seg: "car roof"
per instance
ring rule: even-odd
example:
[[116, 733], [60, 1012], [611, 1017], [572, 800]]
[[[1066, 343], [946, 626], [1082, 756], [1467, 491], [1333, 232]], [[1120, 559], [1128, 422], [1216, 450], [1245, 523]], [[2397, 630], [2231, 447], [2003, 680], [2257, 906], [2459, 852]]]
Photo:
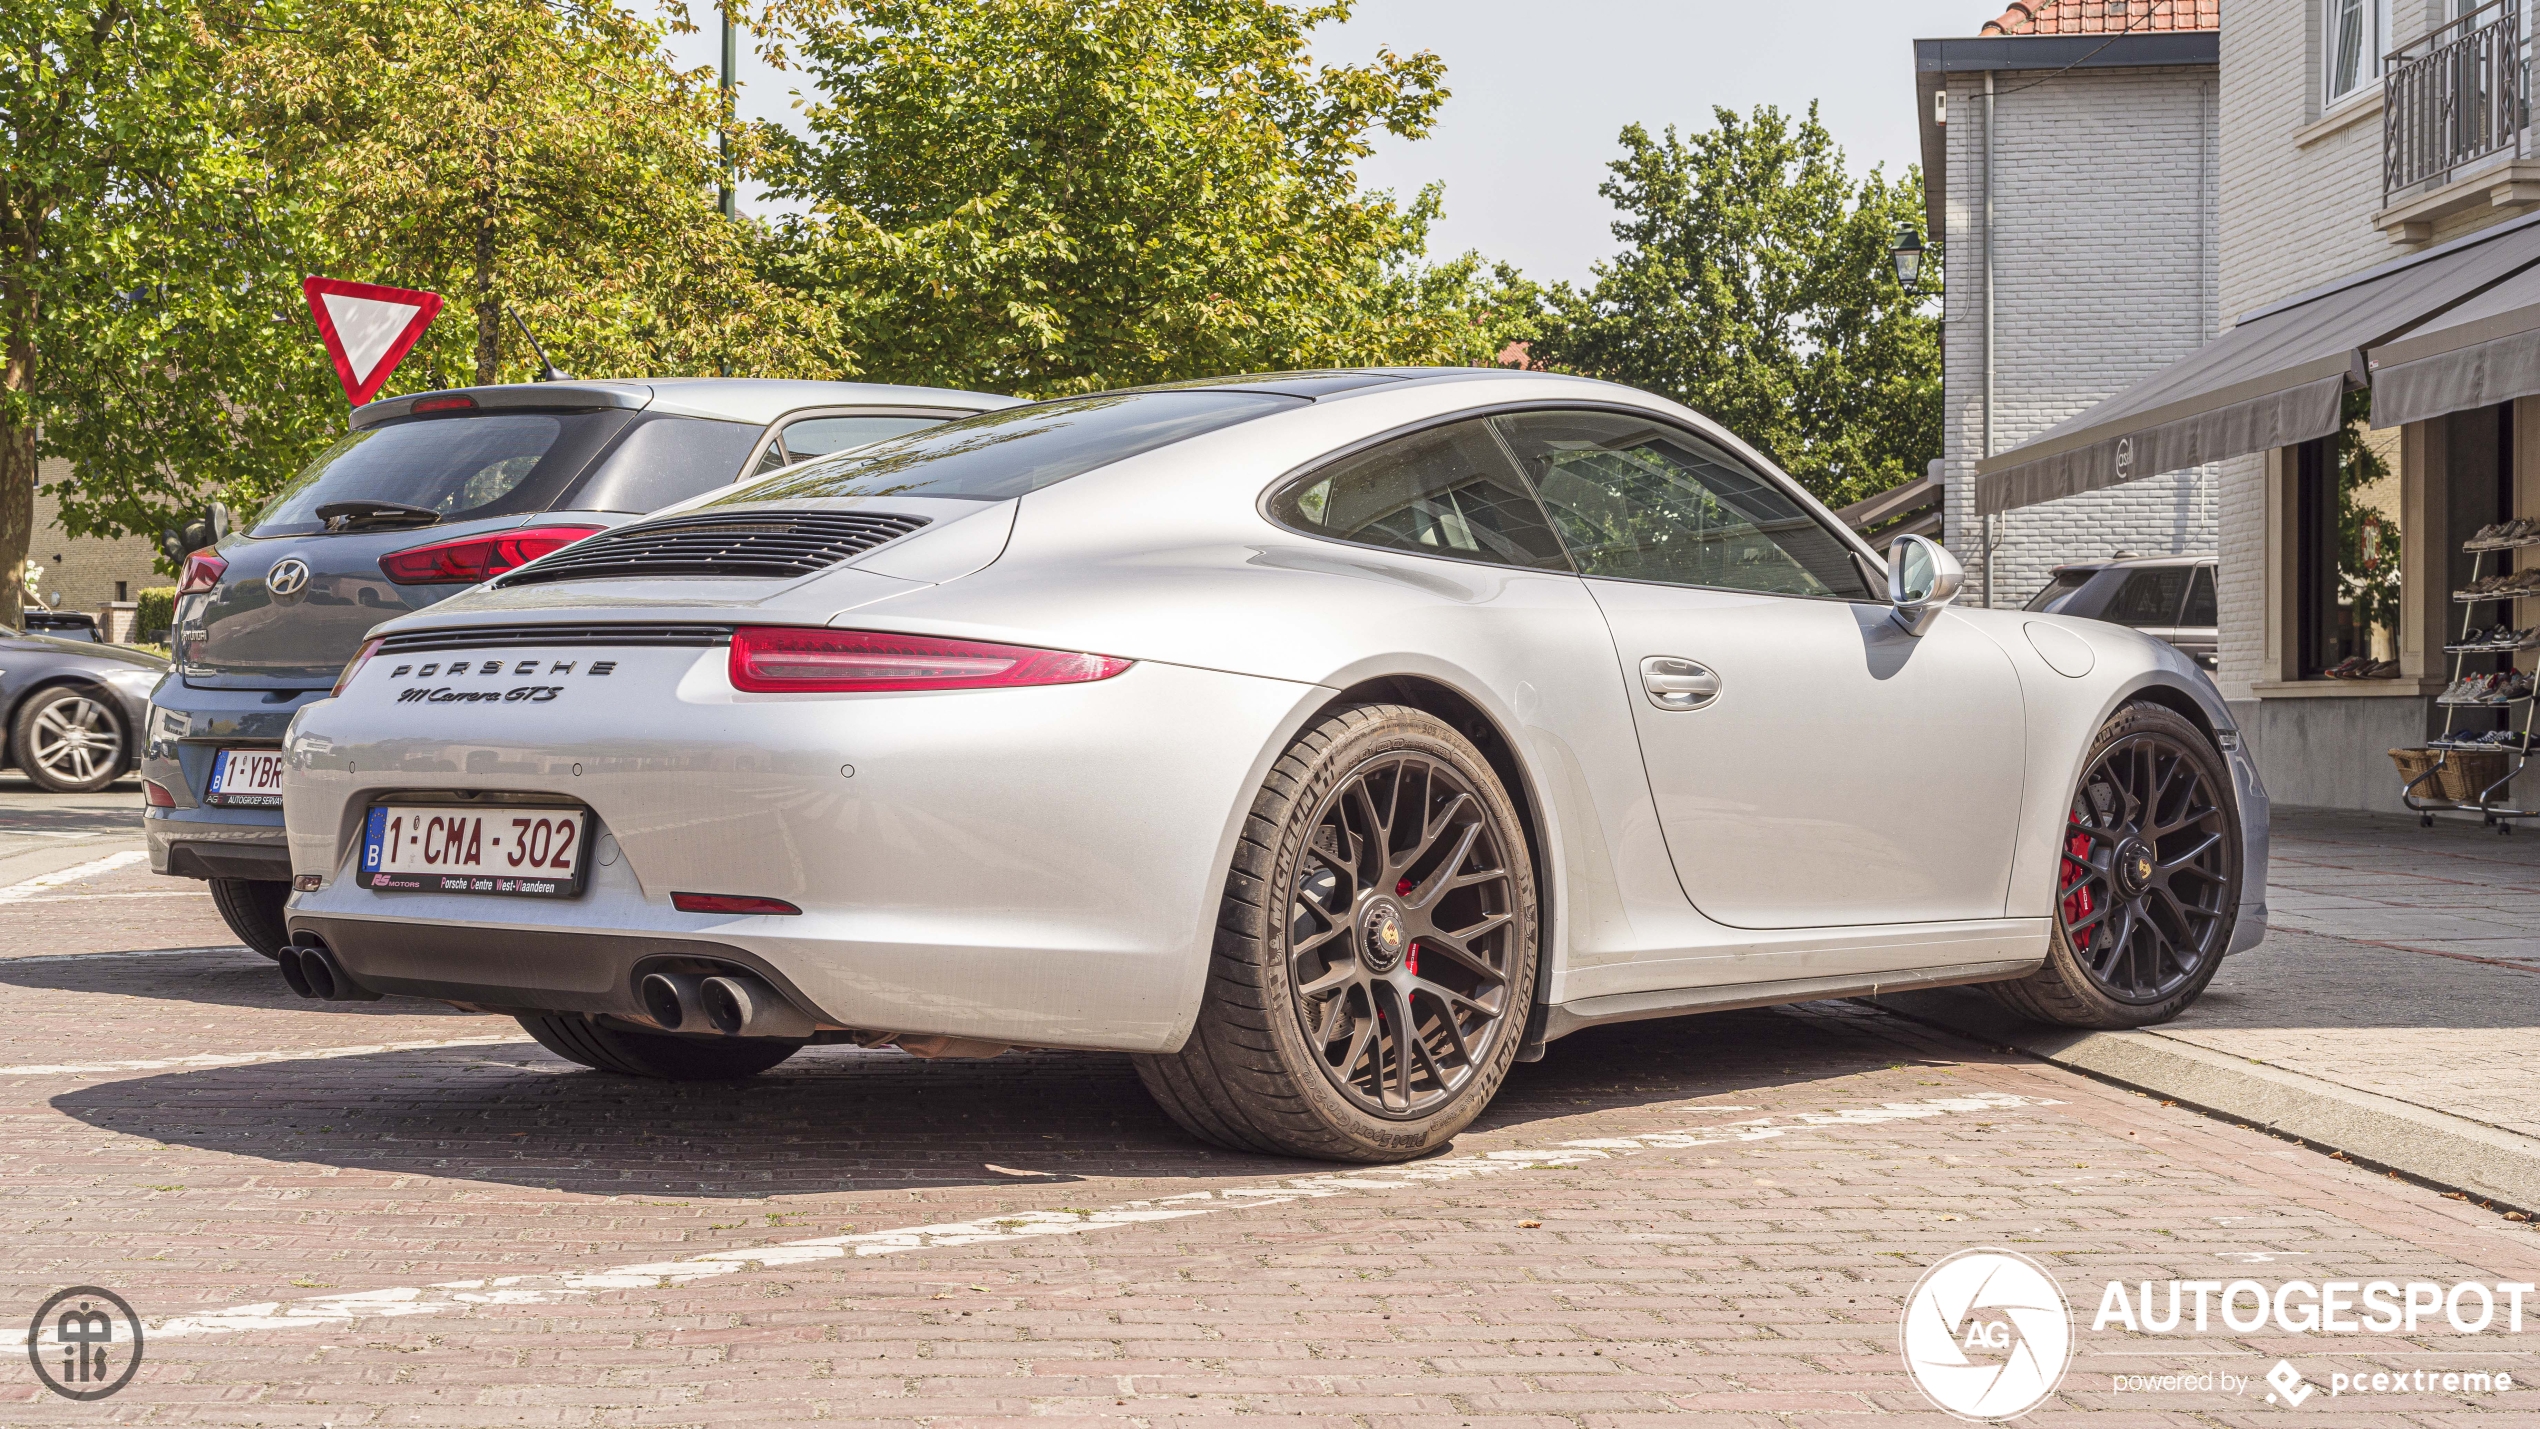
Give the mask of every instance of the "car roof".
[[2053, 568], [2055, 572], [2076, 571], [2093, 571], [2150, 567], [2208, 565], [2219, 564], [2216, 555], [2176, 555], [2117, 557], [2098, 560], [2067, 561]]
[[896, 407], [974, 412], [1019, 405], [1021, 398], [960, 390], [893, 384], [745, 378], [653, 378], [637, 380], [563, 380], [417, 392], [376, 401], [354, 410], [350, 425], [358, 431], [411, 413], [418, 402], [465, 398], [481, 409], [520, 408], [625, 408], [764, 424], [790, 412], [821, 407]]

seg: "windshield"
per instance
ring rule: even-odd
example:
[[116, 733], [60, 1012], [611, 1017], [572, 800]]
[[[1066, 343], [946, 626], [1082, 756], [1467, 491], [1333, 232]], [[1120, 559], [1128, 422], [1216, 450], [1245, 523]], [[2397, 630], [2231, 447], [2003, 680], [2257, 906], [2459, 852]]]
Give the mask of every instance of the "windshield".
[[316, 508], [342, 501], [381, 501], [425, 509], [446, 520], [542, 511], [606, 440], [624, 426], [633, 413], [611, 410], [567, 413], [498, 412], [402, 421], [350, 433], [311, 462], [255, 518], [250, 534], [260, 537], [307, 534], [326, 529]]
[[919, 496], [999, 500], [1020, 496], [1107, 464], [1276, 411], [1306, 405], [1306, 399], [1245, 392], [1190, 390], [1116, 393], [1009, 408], [935, 426], [801, 466], [737, 489], [713, 505], [832, 497]]

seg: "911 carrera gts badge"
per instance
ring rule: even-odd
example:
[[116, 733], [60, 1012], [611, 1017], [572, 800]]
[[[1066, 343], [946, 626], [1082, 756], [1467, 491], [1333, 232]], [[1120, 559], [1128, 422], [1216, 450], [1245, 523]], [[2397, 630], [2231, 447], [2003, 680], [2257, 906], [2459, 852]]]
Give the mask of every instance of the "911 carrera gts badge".
[[[492, 677], [546, 675], [550, 677], [573, 676], [580, 662], [533, 659], [511, 660], [499, 659], [436, 661], [419, 666], [400, 664], [389, 673], [392, 679], [413, 675], [421, 679], [467, 676]], [[398, 703], [551, 702], [566, 689], [562, 685], [536, 684], [471, 689], [442, 685], [421, 685], [397, 692]], [[582, 670], [587, 678], [612, 675], [618, 663], [614, 660], [592, 661]]]

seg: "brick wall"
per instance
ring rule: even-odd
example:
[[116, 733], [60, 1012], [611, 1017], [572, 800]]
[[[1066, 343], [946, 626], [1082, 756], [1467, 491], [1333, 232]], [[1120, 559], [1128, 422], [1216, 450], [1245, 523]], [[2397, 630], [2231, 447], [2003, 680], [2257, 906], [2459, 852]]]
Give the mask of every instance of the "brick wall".
[[[2208, 67], [1997, 74], [1995, 79], [1995, 451], [2008, 450], [2195, 350], [2217, 330], [2218, 76]], [[1947, 541], [1975, 578], [1983, 566], [1973, 496], [1973, 463], [1983, 451], [1984, 307], [1983, 279], [1984, 79], [1978, 74], [1953, 76], [1948, 102], [1947, 282], [1944, 473], [1949, 488]], [[2035, 592], [2055, 563], [2127, 551], [2149, 555], [2215, 550], [2219, 492], [2209, 470], [2160, 476], [2008, 513], [1992, 558], [1994, 605], [2016, 605]]]
[[[35, 590], [43, 605], [63, 609], [96, 613], [103, 603], [127, 598], [143, 588], [170, 583], [170, 578], [156, 572], [156, 544], [152, 537], [72, 538], [64, 534], [58, 519], [58, 501], [39, 489], [35, 503], [34, 528], [28, 558], [30, 565], [42, 568]], [[69, 479], [68, 463], [49, 459], [40, 465], [39, 482], [47, 485]]]

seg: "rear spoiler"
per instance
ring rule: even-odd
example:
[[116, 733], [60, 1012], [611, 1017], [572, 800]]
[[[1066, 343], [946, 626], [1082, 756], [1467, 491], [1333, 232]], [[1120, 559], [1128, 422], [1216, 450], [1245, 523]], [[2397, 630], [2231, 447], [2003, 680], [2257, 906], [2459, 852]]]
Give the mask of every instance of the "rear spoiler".
[[642, 409], [650, 404], [655, 393], [645, 384], [584, 381], [537, 382], [411, 393], [375, 401], [352, 410], [349, 426], [358, 431], [413, 414], [420, 403], [426, 411], [456, 409], [466, 404], [480, 410], [515, 409], [567, 410]]

